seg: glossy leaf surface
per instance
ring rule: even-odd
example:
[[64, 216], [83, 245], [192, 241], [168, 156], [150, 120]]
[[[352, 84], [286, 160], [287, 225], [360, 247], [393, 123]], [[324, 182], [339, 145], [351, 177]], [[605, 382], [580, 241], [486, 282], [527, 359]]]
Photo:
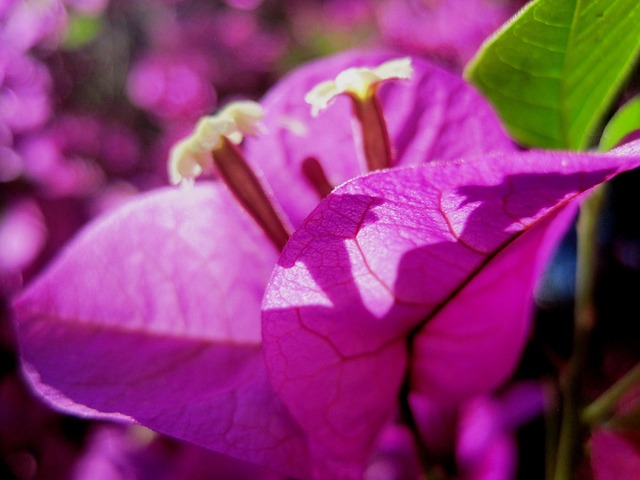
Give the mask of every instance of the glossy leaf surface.
[[620, 108], [607, 124], [603, 132], [599, 147], [604, 151], [608, 150], [614, 147], [629, 135], [640, 130], [640, 96], [636, 96]]
[[637, 27], [640, 22], [640, 4], [635, 0], [537, 0], [532, 2], [484, 46], [467, 68], [466, 75], [493, 103], [513, 137], [525, 145], [552, 148], [584, 149], [593, 143], [593, 135], [638, 55], [640, 43]]

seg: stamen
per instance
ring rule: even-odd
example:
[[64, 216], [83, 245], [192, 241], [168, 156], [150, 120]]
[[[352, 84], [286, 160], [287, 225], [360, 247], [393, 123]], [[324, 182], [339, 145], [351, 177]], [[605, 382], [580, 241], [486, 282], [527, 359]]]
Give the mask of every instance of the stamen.
[[289, 228], [286, 228], [281, 216], [276, 210], [253, 170], [249, 166], [238, 148], [230, 139], [222, 137], [222, 146], [213, 152], [214, 162], [220, 175], [241, 204], [245, 209], [263, 229], [277, 248], [281, 252], [290, 236]]
[[191, 135], [175, 145], [170, 154], [169, 165], [169, 176], [172, 184], [178, 184], [184, 179], [194, 178], [211, 169], [212, 165], [211, 152], [220, 146], [224, 137], [236, 144], [240, 144], [245, 135], [256, 135], [264, 132], [262, 121], [264, 114], [261, 104], [249, 101], [231, 103], [215, 115], [201, 118]]
[[[255, 102], [249, 101], [237, 101], [230, 104], [220, 111], [219, 115], [233, 119], [238, 131], [241, 135], [254, 136], [260, 135], [266, 133], [266, 129], [262, 121], [264, 115], [264, 111], [261, 105]], [[233, 142], [237, 144], [241, 142], [242, 137], [237, 141]]]
[[372, 96], [363, 101], [352, 100], [352, 107], [355, 115], [359, 122], [363, 148], [368, 170], [373, 171], [390, 167], [394, 164], [391, 143], [381, 105], [376, 95]]
[[193, 181], [199, 175], [215, 166], [217, 172], [240, 203], [261, 227], [277, 248], [282, 250], [290, 235], [288, 228], [252, 169], [237, 146], [245, 135], [255, 135], [264, 131], [262, 123], [263, 111], [259, 104], [252, 102], [234, 102], [214, 116], [204, 117], [199, 121], [191, 135], [177, 144], [171, 151], [169, 163], [169, 174], [171, 183], [175, 184]]
[[329, 181], [318, 159], [314, 157], [307, 157], [302, 161], [301, 169], [304, 177], [315, 189], [321, 199], [327, 196], [334, 188]]
[[312, 115], [316, 116], [320, 111], [328, 107], [339, 94], [347, 94], [351, 100], [354, 113], [360, 125], [360, 131], [368, 170], [372, 171], [392, 166], [393, 162], [391, 144], [385, 120], [377, 95], [377, 90], [382, 83], [397, 79], [409, 79], [412, 73], [411, 60], [409, 57], [388, 61], [374, 68], [353, 67], [339, 73], [334, 82], [330, 80], [320, 83], [305, 96], [305, 100], [312, 105]]
[[374, 68], [360, 67], [351, 67], [338, 74], [335, 80], [327, 80], [316, 85], [305, 97], [305, 101], [312, 105], [312, 115], [316, 116], [322, 110], [329, 106], [332, 101], [340, 94], [347, 94], [353, 98], [363, 100], [375, 94], [377, 86], [390, 80], [409, 79], [412, 74], [411, 58], [407, 57], [388, 61]]
[[169, 161], [169, 177], [170, 183], [176, 185], [186, 181], [191, 181], [202, 174], [205, 169], [208, 170], [212, 164], [212, 160], [209, 152], [200, 149], [198, 145], [194, 145], [189, 137], [174, 146], [170, 154]]

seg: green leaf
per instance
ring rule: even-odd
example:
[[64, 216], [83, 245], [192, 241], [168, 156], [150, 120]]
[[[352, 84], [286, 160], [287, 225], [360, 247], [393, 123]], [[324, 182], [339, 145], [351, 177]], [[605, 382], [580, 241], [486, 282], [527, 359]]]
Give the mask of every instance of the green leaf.
[[513, 137], [524, 145], [551, 148], [585, 149], [592, 143], [594, 134], [637, 58], [640, 47], [640, 2], [636, 0], [536, 0], [529, 4], [482, 47], [465, 72], [466, 77], [477, 86], [494, 105]]
[[613, 148], [626, 136], [636, 130], [640, 130], [640, 94], [629, 101], [619, 110], [615, 114], [604, 129], [600, 142], [599, 149], [603, 151], [607, 151]]
[[81, 48], [95, 39], [102, 29], [102, 19], [96, 16], [70, 15], [62, 44], [63, 47], [70, 50]]

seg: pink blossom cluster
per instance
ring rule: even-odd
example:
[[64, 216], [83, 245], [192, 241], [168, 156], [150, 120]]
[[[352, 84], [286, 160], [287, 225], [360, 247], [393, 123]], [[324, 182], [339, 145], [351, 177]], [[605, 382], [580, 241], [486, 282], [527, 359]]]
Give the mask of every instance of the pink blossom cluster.
[[[6, 0], [0, 6], [0, 303], [0, 477], [27, 479], [168, 480], [285, 479], [406, 480], [430, 477], [466, 480], [508, 480], [520, 477], [528, 455], [541, 465], [542, 446], [522, 439], [522, 432], [537, 427], [557, 408], [552, 363], [565, 361], [552, 345], [562, 332], [545, 336], [534, 316], [535, 289], [582, 202], [595, 187], [640, 166], [640, 143], [634, 138], [609, 153], [523, 151], [507, 135], [492, 108], [458, 73], [480, 44], [522, 4], [485, 0], [386, 1], [170, 0], [52, 0], [37, 2]], [[223, 137], [223, 152], [243, 161], [264, 188], [264, 199], [280, 216], [288, 240], [276, 245], [249, 202], [242, 201], [221, 169], [167, 188], [166, 164], [171, 146], [191, 131], [199, 118], [236, 99], [257, 99], [264, 112], [258, 135], [238, 144]], [[370, 172], [357, 99], [342, 92], [316, 116], [304, 98], [313, 87], [351, 68], [375, 67], [400, 56], [411, 60], [411, 77], [381, 82], [373, 95], [391, 147], [388, 168]], [[603, 424], [585, 436], [584, 479], [633, 478], [640, 461], [640, 442], [636, 430]], [[590, 388], [599, 393], [638, 356], [629, 337], [602, 344], [605, 372]], [[633, 389], [619, 403], [615, 414], [634, 420], [640, 403]], [[291, 68], [305, 58], [354, 45], [361, 47]]]

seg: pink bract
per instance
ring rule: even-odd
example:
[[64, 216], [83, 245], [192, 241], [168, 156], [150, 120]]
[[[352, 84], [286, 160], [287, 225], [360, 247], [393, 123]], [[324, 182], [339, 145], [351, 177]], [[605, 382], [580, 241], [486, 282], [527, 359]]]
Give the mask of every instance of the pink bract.
[[[266, 113], [265, 120], [269, 135], [247, 139], [246, 150], [248, 156], [264, 174], [276, 198], [288, 215], [293, 225], [297, 226], [321, 200], [302, 174], [302, 162], [309, 157], [316, 158], [322, 165], [329, 181], [335, 186], [366, 172], [359, 138], [353, 134], [350, 100], [344, 96], [337, 98], [331, 106], [314, 118], [304, 98], [311, 88], [322, 81], [334, 79], [337, 74], [352, 66], [373, 67], [404, 54], [396, 52], [367, 52], [351, 51], [325, 59], [318, 60], [295, 70], [275, 86], [262, 101]], [[447, 160], [496, 151], [516, 151], [516, 147], [508, 137], [490, 106], [476, 91], [459, 77], [418, 58], [412, 58], [414, 73], [412, 80], [393, 82], [382, 86], [379, 93], [396, 159], [394, 166], [412, 165], [439, 160]]]
[[361, 177], [339, 187], [311, 213], [287, 243], [267, 289], [263, 306], [263, 345], [271, 380], [293, 416], [307, 433], [318, 479], [341, 472], [336, 478], [356, 478], [377, 434], [397, 409], [401, 386], [407, 381], [411, 391], [447, 407], [496, 387], [512, 373], [529, 332], [532, 288], [584, 192], [620, 171], [640, 165], [640, 143], [633, 143], [607, 156], [552, 152], [506, 153], [379, 172]]
[[[248, 160], [259, 168], [297, 229], [281, 256], [221, 182], [203, 183], [193, 188], [160, 190], [142, 196], [89, 225], [42, 275], [15, 300], [14, 309], [24, 369], [34, 388], [53, 406], [78, 415], [138, 422], [158, 431], [299, 478], [359, 478], [397, 405], [401, 383], [408, 381], [412, 392], [440, 402], [457, 402], [494, 388], [510, 374], [527, 336], [532, 284], [582, 193], [619, 172], [640, 164], [640, 148], [635, 143], [608, 156], [542, 152], [518, 154], [487, 105], [457, 77], [416, 60], [416, 76], [410, 82], [385, 85], [380, 94], [401, 168], [364, 175], [336, 189], [309, 215], [320, 199], [298, 170], [306, 155], [315, 155], [336, 184], [360, 174], [348, 107], [341, 100], [312, 122], [300, 95], [347, 66], [375, 66], [392, 54], [350, 53], [313, 64], [288, 77], [266, 98], [268, 136], [247, 145]], [[281, 125], [290, 115], [306, 136]]]
[[277, 255], [275, 250], [248, 216], [219, 185], [204, 184], [189, 190], [166, 189], [144, 196], [87, 229], [40, 280], [33, 284], [16, 304], [26, 370], [35, 387], [55, 406], [79, 415], [124, 420], [133, 419], [152, 428], [229, 455], [276, 467], [291, 475], [304, 476], [305, 447], [302, 436], [268, 383], [260, 348], [260, 298]]
[[[260, 302], [277, 257], [275, 250], [220, 183], [202, 185], [193, 190], [166, 189], [144, 196], [87, 228], [41, 278], [22, 294], [15, 305], [26, 369], [32, 382], [51, 404], [76, 414], [135, 420], [157, 430], [247, 460], [272, 466], [295, 476], [307, 476], [306, 439], [270, 387], [261, 354]], [[341, 182], [360, 173], [348, 108], [338, 103], [313, 122], [302, 96], [316, 84], [351, 66], [374, 66], [393, 56], [389, 54], [352, 52], [314, 63], [285, 78], [266, 99], [268, 136], [247, 144], [248, 159], [264, 171], [289, 217], [298, 224], [320, 199], [298, 170], [306, 154], [315, 155], [328, 172], [343, 172], [334, 181]], [[515, 149], [486, 103], [459, 78], [417, 59], [415, 80], [384, 86], [383, 102], [401, 162], [414, 163], [481, 153], [493, 149]], [[288, 118], [303, 126], [307, 134], [301, 138], [281, 125]], [[234, 421], [227, 419], [234, 406], [245, 408]]]

